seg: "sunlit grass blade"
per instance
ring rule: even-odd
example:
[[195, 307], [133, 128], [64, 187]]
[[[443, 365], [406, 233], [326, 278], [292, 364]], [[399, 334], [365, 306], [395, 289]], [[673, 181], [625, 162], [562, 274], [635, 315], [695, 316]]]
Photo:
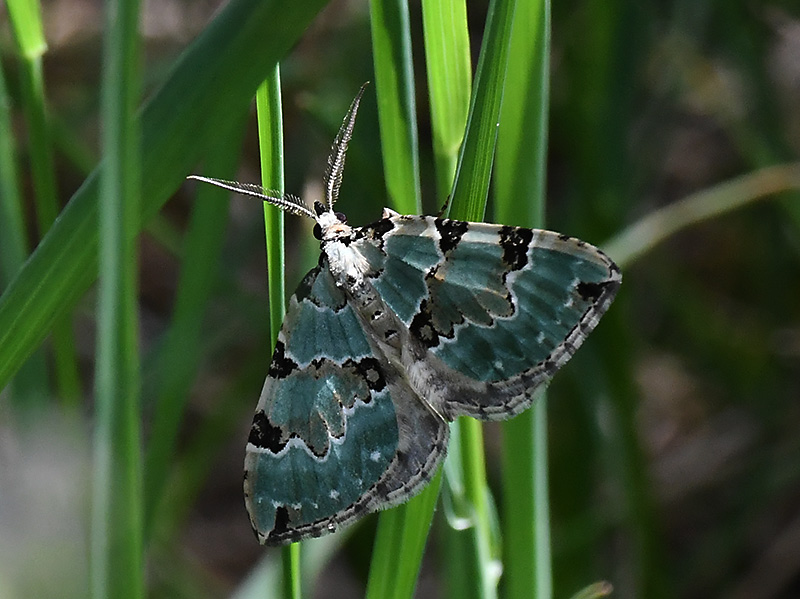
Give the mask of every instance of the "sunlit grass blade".
[[451, 191], [460, 148], [463, 140], [469, 108], [472, 79], [469, 38], [465, 0], [422, 0], [423, 27], [426, 61], [436, 173], [438, 201], [442, 204]]
[[[371, 26], [378, 108], [385, 181], [392, 207], [402, 213], [415, 215], [421, 211], [419, 172], [418, 143], [408, 8], [407, 4], [400, 0], [370, 0]], [[429, 488], [406, 504], [379, 515], [378, 526], [366, 595], [372, 599], [412, 596], [434, 510], [436, 490]]]
[[[276, 191], [284, 193], [283, 132], [283, 126], [279, 68], [276, 66], [274, 71], [258, 88], [256, 99], [257, 108], [262, 187]], [[267, 254], [267, 265], [271, 346], [274, 347], [285, 313], [285, 288], [284, 211], [264, 202], [265, 235]]]
[[550, 37], [550, 0], [534, 0], [518, 3], [515, 13], [508, 63], [508, 72], [514, 75], [506, 78], [499, 129], [493, 186], [495, 202], [495, 220], [499, 223], [531, 227], [542, 227], [544, 222], [549, 91]]
[[471, 100], [466, 133], [459, 158], [452, 194], [450, 217], [463, 220], [478, 221], [483, 220], [494, 158], [498, 123], [506, 73], [508, 51], [516, 2], [512, 0], [491, 0], [489, 7]]
[[365, 598], [370, 599], [402, 599], [413, 597], [434, 510], [438, 499], [442, 476], [441, 470], [423, 491], [406, 504], [380, 514]]
[[679, 230], [742, 207], [754, 201], [781, 192], [800, 189], [800, 164], [795, 163], [767, 167], [719, 184], [686, 197], [646, 216], [617, 234], [603, 245], [604, 250], [622, 267], [632, 263]]
[[[146, 221], [155, 214], [209, 147], [218, 143], [218, 131], [229, 129], [247, 105], [264, 76], [296, 41], [325, 2], [321, 0], [310, 0], [302, 3], [291, 0], [234, 0], [227, 4], [181, 58], [172, 74], [146, 105], [140, 116], [142, 171], [148, 175], [142, 179], [141, 222]], [[96, 277], [98, 233], [94, 225], [98, 217], [98, 169], [91, 174], [70, 201], [33, 255], [0, 298], [0, 389], [47, 334], [57, 316], [66, 313], [77, 301]], [[271, 31], [269, 36], [262, 34], [266, 28]]]
[[95, 416], [90, 564], [92, 596], [96, 598], [138, 599], [144, 596], [142, 480], [140, 434], [140, 383], [138, 333], [137, 255], [134, 240], [139, 227], [140, 167], [138, 123], [133, 116], [139, 97], [140, 72], [138, 35], [139, 5], [135, 0], [112, 0], [106, 6], [106, 26], [102, 86], [103, 147], [105, 162], [100, 191], [99, 229], [101, 250], [95, 385]]
[[[283, 126], [279, 68], [277, 64], [272, 72], [259, 87], [256, 96], [262, 186], [266, 189], [272, 189], [282, 194], [284, 189], [283, 138]], [[283, 211], [274, 206], [264, 203], [265, 240], [267, 252], [267, 263], [270, 329], [271, 337], [270, 348], [274, 348], [285, 312], [284, 216]], [[300, 544], [294, 543], [282, 548], [282, 578], [283, 596], [287, 599], [297, 599], [301, 598]]]
[[371, 31], [382, 151], [386, 186], [392, 207], [402, 214], [417, 214], [421, 212], [417, 126], [408, 6], [404, 0], [370, 0]]
[[570, 599], [601, 599], [604, 597], [610, 596], [613, 592], [613, 588], [610, 583], [604, 581], [600, 582], [594, 583], [582, 589], [577, 593]]
[[[459, 158], [453, 190], [449, 216], [460, 220], [481, 221], [484, 217], [495, 150], [498, 122], [506, 74], [508, 50], [515, 7], [515, 1], [496, 0], [490, 3], [475, 79], [465, 137]], [[466, 498], [473, 511], [473, 525], [468, 530], [470, 547], [464, 555], [473, 562], [465, 569], [478, 574], [478, 582], [469, 589], [474, 597], [495, 597], [497, 580], [493, 559], [497, 549], [493, 547], [492, 518], [489, 512], [488, 494], [483, 453], [482, 429], [480, 423], [463, 417], [457, 424], [460, 428], [462, 457], [465, 465], [464, 481]]]
[[[500, 223], [543, 228], [547, 143], [550, 45], [549, 0], [518, 3], [514, 18], [508, 70], [515, 75], [506, 79], [501, 116], [493, 183], [495, 194], [495, 220]], [[503, 424], [503, 585], [505, 596], [511, 599], [549, 599], [553, 595], [550, 532], [546, 396], [541, 393], [530, 410]]]

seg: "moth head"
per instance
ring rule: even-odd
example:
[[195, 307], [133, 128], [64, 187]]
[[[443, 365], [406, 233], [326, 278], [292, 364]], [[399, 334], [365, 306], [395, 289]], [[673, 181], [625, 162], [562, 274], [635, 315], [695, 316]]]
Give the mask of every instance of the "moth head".
[[350, 226], [346, 224], [346, 217], [343, 213], [327, 210], [321, 202], [315, 202], [315, 212], [317, 212], [316, 223], [313, 229], [313, 234], [315, 238], [321, 241], [327, 241], [349, 236], [352, 230]]

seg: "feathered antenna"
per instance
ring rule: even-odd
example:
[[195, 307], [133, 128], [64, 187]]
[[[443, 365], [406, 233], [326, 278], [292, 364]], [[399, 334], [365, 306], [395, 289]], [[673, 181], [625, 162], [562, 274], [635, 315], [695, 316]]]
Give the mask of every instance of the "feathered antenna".
[[326, 209], [332, 212], [334, 204], [338, 198], [339, 189], [341, 184], [347, 148], [351, 138], [357, 113], [362, 96], [369, 82], [365, 82], [362, 86], [350, 106], [331, 148], [327, 161], [327, 165], [324, 180]]
[[191, 175], [186, 178], [209, 183], [219, 187], [245, 195], [252, 196], [269, 203], [285, 211], [302, 216], [306, 216], [312, 219], [316, 220], [316, 214], [304, 204], [302, 200], [296, 196], [289, 194], [280, 195], [277, 191], [267, 190], [258, 185], [224, 180], [195, 175]]
[[[333, 212], [333, 206], [338, 197], [348, 144], [351, 138], [356, 116], [362, 96], [368, 83], [363, 84], [357, 95], [351, 104], [332, 146], [330, 153], [327, 159], [327, 166], [324, 178], [325, 194], [325, 207], [329, 212]], [[275, 191], [265, 189], [258, 185], [225, 180], [195, 175], [191, 175], [186, 178], [209, 183], [222, 188], [245, 195], [255, 197], [296, 215], [306, 216], [317, 221], [318, 214], [307, 206], [299, 197], [289, 194], [280, 194]]]

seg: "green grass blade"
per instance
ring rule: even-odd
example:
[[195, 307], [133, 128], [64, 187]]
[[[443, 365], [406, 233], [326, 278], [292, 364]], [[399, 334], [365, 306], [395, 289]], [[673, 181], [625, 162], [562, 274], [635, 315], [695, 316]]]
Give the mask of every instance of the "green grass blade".
[[506, 78], [498, 138], [494, 180], [495, 204], [495, 216], [498, 223], [541, 228], [544, 223], [544, 203], [546, 172], [548, 109], [549, 105], [550, 17], [549, 0], [533, 0], [518, 3], [514, 18], [511, 44], [509, 51], [508, 71], [515, 76]]
[[[262, 187], [284, 193], [283, 126], [279, 67], [276, 65], [269, 77], [259, 86], [256, 97], [257, 108]], [[285, 312], [284, 212], [277, 207], [264, 203], [265, 240], [267, 252], [267, 259], [269, 310], [271, 338], [270, 349], [274, 348]], [[287, 599], [301, 599], [300, 544], [294, 543], [281, 549], [282, 567], [283, 596]]]
[[[20, 57], [20, 85], [21, 103], [27, 127], [29, 152], [39, 233], [43, 235], [49, 230], [59, 211], [53, 153], [46, 102], [42, 69], [42, 57], [46, 49], [38, 2], [16, 0], [9, 3], [9, 15]], [[67, 317], [54, 323], [52, 338], [55, 354], [56, 378], [59, 396], [74, 406], [80, 400], [81, 391], [71, 319]], [[40, 369], [39, 377], [30, 391], [43, 398], [48, 395], [48, 372], [44, 369]], [[36, 368], [36, 361], [28, 368]]]
[[[155, 214], [206, 150], [218, 142], [218, 132], [231, 127], [248, 103], [265, 75], [299, 38], [311, 20], [324, 4], [324, 0], [311, 0], [300, 3], [293, 0], [232, 0], [218, 15], [181, 58], [171, 76], [146, 105], [140, 116], [142, 172], [146, 174], [142, 181], [141, 222], [146, 221]], [[0, 298], [0, 388], [4, 387], [26, 358], [46, 336], [55, 319], [73, 306], [96, 277], [98, 233], [94, 224], [98, 216], [98, 168], [88, 178], [72, 198], [30, 259]], [[270, 29], [270, 36], [263, 35], [265, 29]]]
[[137, 599], [144, 596], [142, 481], [140, 450], [140, 385], [137, 306], [137, 263], [134, 239], [138, 226], [140, 187], [138, 124], [133, 117], [139, 91], [139, 62], [138, 39], [139, 4], [134, 0], [107, 3], [102, 96], [103, 144], [106, 160], [100, 191], [102, 200], [99, 215], [101, 257], [98, 308], [98, 331], [95, 384], [95, 421], [90, 565], [92, 596], [96, 598]]
[[428, 87], [429, 91], [438, 200], [443, 203], [451, 191], [459, 153], [463, 139], [469, 109], [472, 78], [470, 56], [469, 33], [467, 25], [466, 5], [464, 0], [422, 0], [422, 12]]
[[[514, 19], [508, 69], [516, 75], [506, 80], [500, 124], [494, 180], [496, 222], [543, 228], [547, 139], [550, 46], [549, 41], [549, 0], [518, 3]], [[553, 593], [550, 533], [546, 396], [543, 392], [531, 409], [503, 424], [503, 550], [504, 562], [503, 583], [505, 596], [510, 599], [549, 599]]]
[[20, 86], [21, 102], [26, 120], [29, 142], [32, 177], [35, 193], [37, 221], [41, 235], [46, 234], [59, 213], [52, 146], [49, 133], [42, 67], [42, 56], [23, 56], [20, 72], [21, 82]]
[[613, 589], [610, 583], [603, 581], [592, 584], [582, 589], [577, 593], [570, 599], [600, 599], [612, 595]]
[[[5, 289], [14, 275], [21, 269], [29, 250], [22, 210], [22, 200], [19, 187], [19, 174], [12, 135], [0, 135], [0, 289]], [[47, 393], [47, 368], [43, 352], [37, 351], [24, 363], [11, 382], [9, 399], [11, 403], [19, 408], [33, 404], [44, 403]], [[0, 131], [12, 131], [11, 102], [7, 92], [4, 75], [0, 65]]]
[[800, 189], [800, 163], [766, 167], [690, 195], [644, 217], [619, 233], [603, 245], [604, 250], [622, 267], [630, 264], [675, 233], [682, 229], [737, 209], [757, 200], [782, 192]]
[[[466, 133], [457, 168], [450, 209], [450, 217], [463, 220], [480, 221], [484, 217], [497, 135], [497, 129], [507, 64], [507, 59], [515, 6], [515, 1], [494, 0], [490, 3], [471, 101]], [[473, 562], [463, 570], [476, 573], [479, 581], [468, 590], [476, 597], [496, 597], [496, 576], [493, 562], [492, 531], [493, 519], [490, 515], [483, 452], [482, 430], [479, 423], [462, 418], [458, 423], [461, 429], [461, 450], [465, 466], [465, 499], [471, 508], [473, 524], [468, 530], [468, 549], [464, 555]]]
[[42, 22], [40, 3], [36, 0], [6, 0], [10, 24], [14, 33], [16, 43], [22, 56], [27, 60], [39, 58], [43, 55], [47, 48]]
[[[0, 135], [0, 286], [5, 287], [13, 276], [21, 267], [28, 253], [28, 247], [22, 211], [22, 201], [18, 181], [19, 174], [12, 135]], [[3, 71], [0, 66], [0, 131], [12, 131], [11, 103], [7, 93]]]
[[383, 163], [387, 190], [392, 207], [403, 214], [419, 214], [421, 210], [421, 198], [419, 176], [418, 142], [408, 6], [404, 0], [370, 0], [370, 9], [372, 40]]
[[[371, 0], [370, 7], [375, 73], [385, 180], [392, 206], [401, 213], [416, 214], [421, 211], [418, 147], [408, 9], [407, 4], [400, 0]], [[427, 535], [432, 520], [437, 488], [431, 487], [404, 505], [380, 514], [367, 587], [367, 596], [373, 599], [389, 597], [412, 597], [414, 591]]]
[[380, 514], [365, 597], [369, 599], [401, 599], [412, 597], [418, 576], [433, 513], [436, 505], [441, 484], [441, 470], [422, 492], [405, 505], [387, 511]]
[[[258, 88], [256, 99], [258, 122], [262, 187], [284, 193], [283, 126], [279, 68], [276, 66], [273, 73]], [[271, 347], [274, 347], [285, 313], [285, 290], [284, 211], [264, 202], [265, 235], [266, 241]]]
[[483, 41], [476, 72], [474, 89], [472, 94], [466, 134], [459, 158], [453, 190], [450, 214], [452, 218], [475, 221], [483, 220], [494, 158], [498, 122], [502, 100], [509, 44], [516, 0], [493, 0], [489, 6]]

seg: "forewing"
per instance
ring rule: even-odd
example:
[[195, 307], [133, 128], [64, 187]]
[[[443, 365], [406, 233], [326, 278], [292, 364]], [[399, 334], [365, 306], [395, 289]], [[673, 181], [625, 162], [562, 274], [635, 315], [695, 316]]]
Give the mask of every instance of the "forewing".
[[415, 395], [404, 379], [373, 346], [370, 336], [323, 264], [307, 274], [291, 301], [256, 411], [245, 457], [245, 500], [253, 527], [261, 543], [277, 545], [327, 533], [367, 512], [398, 504], [414, 494], [431, 476], [445, 452], [448, 429], [446, 423]]
[[417, 391], [449, 420], [463, 414], [485, 419], [508, 418], [529, 406], [536, 389], [548, 380], [571, 357], [610, 305], [622, 279], [618, 268], [603, 252], [585, 242], [549, 231], [412, 216], [392, 216], [363, 229], [363, 236], [355, 245], [372, 267], [372, 284], [405, 325], [409, 335], [402, 359], [416, 384]]

